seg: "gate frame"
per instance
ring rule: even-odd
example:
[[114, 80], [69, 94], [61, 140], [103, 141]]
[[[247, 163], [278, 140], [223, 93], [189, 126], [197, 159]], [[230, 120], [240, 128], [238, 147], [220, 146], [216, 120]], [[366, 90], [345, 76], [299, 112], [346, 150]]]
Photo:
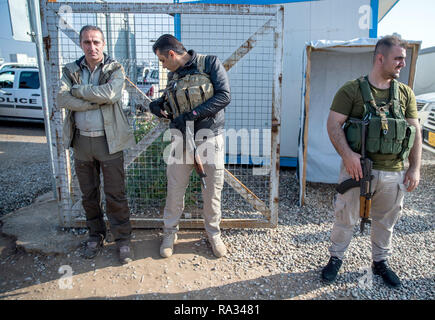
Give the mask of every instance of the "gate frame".
[[[220, 226], [224, 228], [275, 228], [278, 224], [280, 148], [280, 131], [282, 96], [282, 82], [283, 30], [284, 7], [279, 5], [251, 5], [188, 3], [172, 4], [113, 2], [100, 3], [78, 2], [53, 2], [49, 0], [40, 0], [40, 8], [44, 56], [48, 87], [47, 91], [48, 103], [51, 107], [50, 121], [54, 123], [54, 130], [49, 133], [53, 137], [55, 142], [51, 147], [57, 160], [55, 164], [56, 169], [56, 185], [60, 224], [64, 227], [86, 227], [86, 220], [82, 218], [75, 218], [63, 212], [72, 209], [73, 203], [72, 180], [70, 162], [70, 151], [63, 146], [61, 126], [65, 117], [65, 110], [59, 110], [56, 106], [56, 86], [51, 85], [52, 75], [56, 73], [61, 75], [60, 57], [58, 29], [50, 30], [48, 25], [54, 25], [60, 21], [58, 12], [62, 6], [77, 7], [79, 13], [126, 13], [153, 14], [160, 13], [183, 14], [259, 15], [276, 17], [276, 26], [273, 31], [274, 58], [275, 59], [272, 90], [271, 135], [271, 155], [269, 185], [270, 189], [269, 198], [269, 208], [245, 186], [227, 170], [225, 170], [225, 181], [247, 201], [268, 209], [260, 214], [264, 214], [264, 219], [238, 219], [222, 218]], [[254, 47], [256, 32], [246, 41], [223, 63], [227, 71]], [[130, 217], [133, 228], [162, 228], [163, 218], [150, 218]], [[203, 219], [180, 219], [180, 228], [204, 228]], [[166, 126], [158, 125], [158, 129], [148, 133], [155, 136], [159, 129], [163, 131]], [[268, 20], [260, 31], [264, 32]]]

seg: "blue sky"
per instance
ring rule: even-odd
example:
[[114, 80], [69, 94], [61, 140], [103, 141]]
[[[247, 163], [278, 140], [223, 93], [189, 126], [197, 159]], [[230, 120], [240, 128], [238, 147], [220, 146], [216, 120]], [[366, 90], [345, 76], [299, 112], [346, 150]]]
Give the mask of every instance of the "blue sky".
[[[425, 48], [435, 46], [435, 0], [399, 0], [396, 4], [381, 21], [378, 26], [378, 37], [396, 32], [400, 34], [404, 39], [411, 40], [418, 40], [422, 41], [421, 49]], [[34, 44], [23, 42], [12, 41], [11, 36], [11, 30], [9, 18], [7, 0], [0, 0], [0, 42], [1, 40], [0, 56], [9, 57], [9, 53], [19, 52], [34, 56]]]
[[422, 41], [421, 49], [425, 48], [435, 46], [435, 0], [400, 0], [381, 21], [378, 26], [378, 37], [396, 32], [400, 34], [405, 40], [418, 40]]

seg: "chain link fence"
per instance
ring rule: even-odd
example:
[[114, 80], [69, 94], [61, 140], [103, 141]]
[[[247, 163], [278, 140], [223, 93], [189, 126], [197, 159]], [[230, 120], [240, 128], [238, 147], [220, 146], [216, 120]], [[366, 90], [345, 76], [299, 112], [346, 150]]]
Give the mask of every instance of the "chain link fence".
[[[81, 195], [74, 169], [72, 150], [65, 149], [62, 143], [62, 128], [65, 112], [56, 106], [56, 96], [60, 81], [62, 66], [84, 55], [79, 45], [78, 33], [83, 25], [98, 25], [103, 31], [106, 42], [106, 53], [124, 65], [126, 78], [122, 101], [124, 110], [129, 120], [137, 142], [136, 146], [124, 152], [127, 194], [133, 226], [141, 228], [161, 226], [166, 196], [166, 172], [165, 153], [170, 143], [168, 123], [149, 113], [147, 107], [150, 100], [159, 97], [166, 85], [167, 74], [152, 51], [152, 45], [160, 35], [168, 33], [177, 36], [188, 50], [193, 49], [199, 53], [217, 55], [227, 70], [230, 81], [232, 101], [225, 109], [226, 164], [224, 188], [222, 194], [222, 227], [275, 227], [278, 220], [279, 149], [280, 110], [281, 106], [282, 42], [283, 8], [278, 6], [225, 5], [189, 3], [179, 4], [155, 4], [131, 2], [126, 1], [122, 3], [58, 2], [41, 1], [41, 9], [49, 104], [52, 108], [51, 115], [53, 146], [57, 172], [56, 179], [61, 221], [64, 226], [75, 227], [85, 225], [85, 218], [81, 202]], [[202, 207], [201, 186], [198, 174], [193, 170], [185, 198], [185, 209], [179, 227], [199, 228], [203, 227], [201, 216]]]

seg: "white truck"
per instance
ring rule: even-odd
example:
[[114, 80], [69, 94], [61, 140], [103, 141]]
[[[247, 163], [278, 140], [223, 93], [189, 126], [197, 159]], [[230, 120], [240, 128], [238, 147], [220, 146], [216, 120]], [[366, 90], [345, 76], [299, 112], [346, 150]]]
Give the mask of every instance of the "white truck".
[[42, 107], [42, 101], [39, 78], [39, 71], [37, 67], [21, 67], [23, 66], [15, 67], [12, 66], [1, 69], [0, 73], [0, 119], [13, 120], [44, 121], [44, 117]]

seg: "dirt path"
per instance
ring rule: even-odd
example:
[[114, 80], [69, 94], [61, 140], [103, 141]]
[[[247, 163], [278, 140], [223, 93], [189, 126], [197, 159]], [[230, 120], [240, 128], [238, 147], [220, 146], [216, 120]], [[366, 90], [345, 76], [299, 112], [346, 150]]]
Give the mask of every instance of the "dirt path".
[[[27, 252], [19, 247], [14, 239], [3, 235], [0, 220], [0, 300], [81, 299], [180, 300], [213, 299], [221, 300], [248, 299], [255, 301], [261, 299], [324, 299], [347, 300], [364, 298], [364, 291], [358, 288], [359, 271], [360, 266], [358, 257], [366, 252], [349, 253], [349, 258], [336, 285], [324, 285], [320, 280], [320, 271], [327, 260], [328, 235], [331, 228], [332, 215], [328, 215], [329, 202], [326, 209], [320, 206], [316, 216], [311, 217], [310, 212], [300, 211], [310, 209], [293, 206], [284, 196], [280, 204], [280, 217], [285, 218], [277, 229], [223, 230], [223, 239], [228, 245], [229, 257], [218, 259], [214, 257], [203, 230], [183, 230], [179, 232], [179, 240], [173, 256], [166, 260], [159, 256], [160, 230], [134, 229], [132, 242], [135, 258], [132, 263], [122, 266], [117, 260], [114, 243], [107, 243], [101, 255], [94, 259], [87, 260], [80, 257], [81, 248], [70, 249], [67, 254], [46, 255], [35, 252]], [[427, 225], [430, 209], [423, 191], [431, 192], [433, 184], [427, 181], [425, 189], [413, 194], [413, 200], [421, 209], [410, 212], [403, 218], [402, 232], [398, 232], [395, 241], [406, 239], [411, 247], [415, 242], [418, 249], [425, 252], [431, 249], [424, 244], [433, 237], [433, 229]], [[424, 297], [434, 297], [430, 287], [433, 283], [433, 270], [422, 276], [410, 268], [405, 268], [406, 274], [401, 274], [408, 286], [428, 283]], [[433, 154], [424, 153], [423, 160], [430, 163], [424, 179], [433, 179]], [[385, 288], [377, 278], [374, 283], [375, 290], [385, 293], [381, 299], [390, 299], [393, 292]], [[408, 257], [401, 257], [400, 246], [394, 256], [401, 272], [400, 263]], [[234, 257], [246, 248], [252, 248], [242, 260]], [[399, 292], [393, 299], [406, 300], [408, 296]], [[278, 267], [288, 259], [293, 267]], [[76, 235], [77, 241], [85, 240], [86, 235]], [[413, 227], [404, 233], [404, 225]], [[239, 244], [231, 243], [231, 239], [239, 239]], [[424, 258], [421, 264], [431, 266]], [[286, 175], [283, 182], [290, 180], [291, 176]], [[45, 139], [40, 135], [34, 139]], [[45, 144], [35, 143], [41, 148]], [[4, 157], [13, 155], [0, 154]]]
[[[218, 259], [213, 256], [209, 245], [202, 231], [181, 231], [174, 255], [167, 259], [160, 258], [159, 253], [160, 236], [158, 230], [136, 230], [133, 244], [135, 259], [132, 263], [122, 266], [117, 262], [114, 243], [107, 243], [102, 254], [92, 260], [81, 259], [79, 249], [67, 255], [48, 256], [28, 253], [16, 248], [14, 240], [4, 236], [0, 236], [0, 299], [141, 299], [207, 299], [249, 299], [266, 286], [279, 289], [274, 293], [282, 298], [291, 298], [290, 292], [282, 282], [290, 277], [286, 274], [273, 274], [262, 268], [257, 268], [247, 272], [239, 272], [230, 264], [226, 264], [226, 258]], [[266, 300], [269, 289], [264, 289], [264, 297]]]

